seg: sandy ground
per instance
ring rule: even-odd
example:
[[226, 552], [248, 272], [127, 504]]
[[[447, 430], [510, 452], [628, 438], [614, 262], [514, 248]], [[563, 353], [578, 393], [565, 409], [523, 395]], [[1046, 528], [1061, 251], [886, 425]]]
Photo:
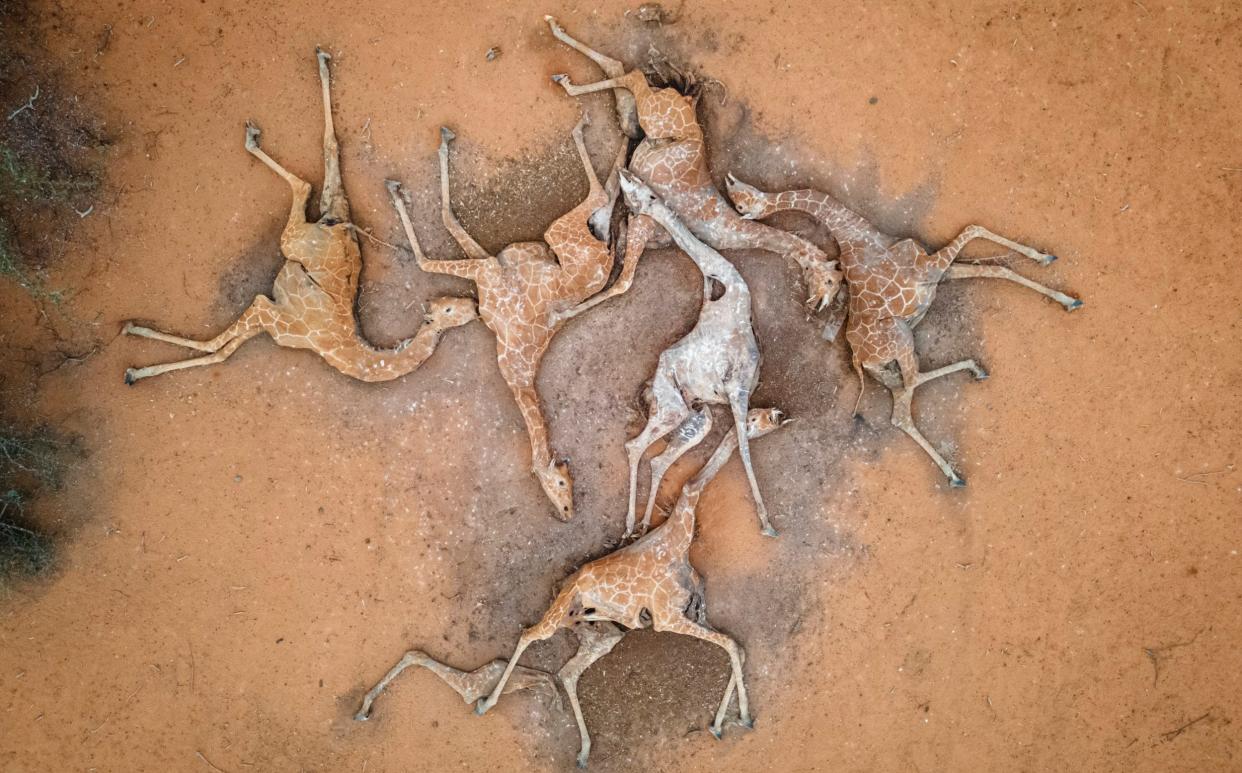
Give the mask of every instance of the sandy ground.
[[[1215, 3], [891, 4], [686, 3], [675, 23], [654, 29], [624, 16], [624, 3], [369, 3], [357, 8], [268, 1], [122, 2], [50, 4], [43, 31], [77, 92], [115, 140], [105, 193], [79, 229], [53, 280], [72, 291], [63, 312], [103, 345], [98, 354], [39, 376], [17, 351], [50, 346], [36, 308], [14, 287], [0, 287], [8, 412], [78, 436], [86, 460], [40, 511], [66, 538], [61, 572], [0, 601], [0, 766], [7, 770], [547, 770], [571, 767], [578, 740], [569, 716], [520, 693], [479, 719], [428, 672], [408, 672], [362, 725], [350, 720], [361, 694], [411, 645], [466, 668], [506, 654], [572, 567], [605, 551], [621, 531], [625, 485], [623, 442], [640, 427], [634, 399], [660, 351], [693, 324], [698, 279], [692, 264], [673, 250], [647, 256], [631, 293], [570, 324], [553, 345], [540, 380], [557, 450], [571, 457], [578, 489], [576, 521], [556, 523], [528, 469], [526, 438], [481, 324], [450, 332], [422, 370], [389, 385], [353, 383], [310, 355], [255, 339], [225, 364], [123, 386], [124, 368], [182, 357], [172, 346], [116, 336], [126, 318], [208, 338], [270, 286], [289, 190], [242, 149], [244, 119], [261, 124], [266, 148], [298, 174], [319, 181], [320, 107], [313, 46], [331, 49], [346, 182], [357, 222], [388, 242], [400, 238], [381, 180], [396, 175], [416, 190], [416, 224], [436, 256], [454, 256], [434, 213], [436, 127], [456, 129], [455, 194], [463, 220], [489, 249], [535, 236], [586, 192], [568, 137], [579, 107], [547, 81], [555, 71], [592, 81], [599, 71], [551, 38], [540, 19], [547, 11], [596, 46], [640, 62], [650, 43], [729, 88], [703, 102], [718, 177], [730, 169], [765, 186], [825, 186], [885, 227], [939, 245], [973, 222], [1060, 255], [1053, 268], [1017, 267], [1088, 302], [1072, 316], [1022, 288], [985, 282], [947, 286], [919, 333], [925, 366], [977, 355], [993, 373], [987, 382], [947, 379], [923, 389], [915, 405], [928, 435], [959, 463], [971, 486], [951, 492], [914, 444], [887, 425], [888, 397], [871, 382], [859, 422], [849, 418], [857, 390], [841, 347], [822, 342], [797, 308], [798, 273], [772, 254], [732, 254], [752, 286], [765, 365], [756, 404], [782, 406], [797, 423], [754, 445], [757, 468], [782, 537], [760, 538], [736, 461], [706, 494], [694, 559], [708, 578], [712, 621], [746, 645], [756, 730], [731, 727], [720, 743], [704, 731], [728, 671], [722, 652], [673, 635], [634, 634], [582, 680], [596, 770], [1238, 770], [1242, 755], [1239, 416], [1241, 285], [1231, 250], [1238, 232], [1241, 13]], [[366, 335], [384, 345], [411, 333], [425, 298], [469, 287], [425, 274], [395, 251], [367, 242], [360, 315]], [[588, 142], [602, 170], [616, 147], [608, 97], [592, 97]], [[532, 649], [529, 662], [553, 668], [573, 650], [566, 634]], [[666, 496], [705, 456], [678, 467]], [[781, 221], [823, 241], [806, 221]]]

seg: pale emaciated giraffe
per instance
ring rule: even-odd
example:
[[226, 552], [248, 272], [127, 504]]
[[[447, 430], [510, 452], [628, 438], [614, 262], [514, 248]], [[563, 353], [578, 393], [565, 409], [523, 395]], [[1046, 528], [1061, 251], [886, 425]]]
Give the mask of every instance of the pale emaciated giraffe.
[[[730, 655], [731, 675], [710, 731], [719, 739], [735, 689], [738, 697], [739, 724], [753, 728], [743, 676], [744, 650], [730, 637], [711, 628], [706, 621], [705, 582], [689, 561], [689, 552], [695, 533], [696, 508], [704, 489], [731, 456], [738, 443], [737, 429], [730, 429], [704, 467], [684, 487], [668, 519], [636, 541], [586, 565], [565, 582], [540, 622], [523, 632], [500, 680], [487, 698], [479, 702], [476, 713], [483, 714], [496, 704], [526, 647], [549, 638], [561, 628], [573, 627], [585, 647], [560, 671], [580, 730], [581, 746], [577, 764], [584, 768], [592, 745], [576, 694], [576, 679], [594, 662], [611, 650], [623, 634], [613, 623], [629, 629], [650, 627], [659, 632], [673, 632], [705, 640], [723, 648]], [[754, 409], [748, 415], [744, 431], [749, 439], [759, 438], [785, 423], [779, 409]], [[586, 629], [583, 624], [604, 623], [605, 629]]]
[[[496, 659], [470, 672], [465, 672], [439, 662], [420, 650], [409, 650], [377, 684], [365, 695], [360, 708], [353, 718], [358, 721], [364, 721], [370, 718], [373, 703], [392, 681], [409, 667], [422, 667], [432, 672], [459, 694], [465, 703], [470, 704], [489, 694], [499, 682], [507, 664], [503, 659]], [[555, 676], [540, 670], [518, 665], [505, 688], [506, 694], [530, 688], [559, 709], [561, 704]]]
[[449, 144], [455, 135], [446, 128], [441, 129], [440, 164], [443, 224], [468, 256], [466, 260], [430, 260], [423, 254], [395, 181], [388, 186], [408, 239], [421, 270], [471, 279], [478, 289], [480, 317], [497, 338], [497, 362], [523, 416], [530, 440], [533, 471], [562, 521], [573, 517], [572, 478], [567, 463], [554, 458], [550, 446], [548, 429], [536, 388], [539, 365], [553, 337], [579, 304], [600, 290], [607, 281], [613, 262], [606, 233], [597, 238], [587, 223], [595, 211], [611, 205], [612, 177], [623, 161], [624, 144], [610, 175], [608, 189], [601, 185], [582, 141], [584, 118], [573, 129], [573, 139], [589, 182], [589, 193], [582, 203], [553, 222], [543, 235], [544, 242], [511, 243], [492, 257], [460, 225], [450, 206], [448, 168]]
[[[624, 64], [592, 49], [566, 34], [552, 16], [545, 16], [554, 37], [595, 61], [609, 79], [589, 85], [574, 85], [565, 74], [552, 76], [571, 97], [613, 89], [621, 127], [630, 137], [644, 136], [632, 155], [627, 168], [650, 186], [697, 238], [716, 249], [759, 249], [787, 256], [801, 267], [809, 292], [808, 302], [813, 309], [821, 309], [836, 298], [842, 277], [837, 265], [812, 243], [793, 234], [739, 217], [713, 182], [708, 165], [703, 131], [696, 117], [697, 94], [683, 94], [675, 88], [652, 88], [642, 71], [625, 72]], [[629, 289], [640, 256], [646, 248], [666, 246], [669, 240], [648, 217], [638, 216], [630, 221], [621, 273], [609, 289], [587, 301], [586, 309]], [[829, 320], [825, 335], [834, 338], [840, 321]]]
[[371, 382], [391, 380], [417, 369], [434, 351], [442, 333], [478, 317], [472, 300], [452, 297], [432, 299], [424, 323], [415, 335], [390, 348], [375, 348], [361, 334], [353, 309], [362, 265], [361, 255], [340, 173], [339, 150], [333, 126], [328, 65], [330, 55], [317, 49], [324, 108], [324, 182], [320, 204], [321, 217], [310, 223], [305, 213], [312, 186], [283, 168], [259, 147], [259, 128], [247, 122], [245, 148], [289, 183], [294, 193], [289, 218], [279, 245], [286, 260], [274, 283], [271, 298], [257, 295], [248, 309], [224, 332], [207, 341], [183, 338], [126, 322], [123, 333], [164, 341], [211, 354], [179, 361], [126, 370], [126, 383], [175, 370], [223, 362], [244, 342], [265, 331], [279, 346], [312, 350], [337, 370], [356, 379]]
[[634, 531], [638, 470], [642, 457], [651, 445], [677, 428], [676, 436], [652, 467], [652, 481], [641, 527], [647, 528], [661, 478], [670, 464], [705, 437], [710, 428], [710, 405], [721, 404], [729, 406], [740, 438], [740, 451], [763, 534], [775, 537], [752, 467], [748, 443], [743, 429], [749, 410], [749, 397], [758, 384], [761, 359], [752, 324], [751, 294], [742, 274], [716, 251], [698, 239], [648, 187], [628, 171], [622, 171], [619, 181], [632, 214], [652, 219], [693, 260], [703, 275], [703, 298], [699, 318], [692, 331], [661, 354], [647, 396], [649, 415], [645, 428], [625, 445], [629, 463], [629, 493], [625, 535]]
[[[918, 443], [946, 476], [951, 487], [965, 486], [964, 480], [922, 434], [914, 422], [911, 409], [914, 390], [929, 381], [959, 371], [969, 371], [979, 380], [988, 375], [972, 358], [924, 372], [920, 371], [912, 329], [921, 321], [931, 303], [941, 280], [986, 277], [1012, 281], [1047, 296], [1071, 311], [1082, 306], [1082, 301], [1034, 282], [1006, 267], [954, 263], [967, 243], [975, 239], [986, 239], [1045, 266], [1057, 259], [972, 224], [944, 248], [930, 254], [913, 239], [901, 239], [882, 233], [865, 219], [824, 192], [804, 189], [769, 194], [728, 176], [728, 194], [743, 218], [764, 218], [781, 211], [794, 210], [812, 215], [826, 226], [839, 246], [849, 298], [846, 338], [850, 346], [853, 366], [859, 377], [861, 401], [865, 370], [889, 389], [894, 403], [890, 421]], [[889, 368], [895, 362], [897, 373]]]

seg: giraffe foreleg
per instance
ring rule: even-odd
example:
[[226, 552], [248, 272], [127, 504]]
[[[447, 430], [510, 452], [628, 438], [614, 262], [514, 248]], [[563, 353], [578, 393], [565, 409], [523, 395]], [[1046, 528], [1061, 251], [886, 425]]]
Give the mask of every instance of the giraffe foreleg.
[[743, 727], [753, 728], [753, 719], [749, 713], [748, 698], [743, 675], [743, 667], [745, 660], [745, 651], [729, 636], [678, 615], [660, 615], [654, 621], [653, 627], [657, 631], [666, 631], [694, 637], [718, 645], [728, 653], [731, 664], [731, 676], [710, 731], [719, 739], [723, 732], [723, 721], [736, 688], [739, 710], [739, 722]]
[[[544, 16], [554, 37], [590, 59], [597, 64], [608, 78], [613, 79], [622, 78], [625, 74], [623, 63], [596, 51], [568, 35], [551, 15]], [[619, 123], [624, 134], [635, 139], [640, 136], [640, 131], [636, 101], [634, 95], [625, 89], [619, 88], [614, 90]]]

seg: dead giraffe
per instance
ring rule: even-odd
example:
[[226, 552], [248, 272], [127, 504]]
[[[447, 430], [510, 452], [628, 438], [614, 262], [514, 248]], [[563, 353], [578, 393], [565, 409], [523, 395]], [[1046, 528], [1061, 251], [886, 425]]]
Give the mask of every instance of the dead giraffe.
[[[696, 118], [697, 95], [692, 87], [688, 96], [673, 88], [652, 88], [643, 72], [636, 70], [626, 73], [622, 63], [592, 49], [566, 34], [552, 16], [545, 16], [554, 37], [598, 63], [609, 79], [589, 85], [574, 85], [564, 73], [552, 76], [571, 97], [610, 89], [614, 90], [620, 125], [630, 137], [645, 135], [630, 159], [628, 169], [654, 190], [699, 239], [716, 249], [760, 249], [791, 257], [801, 267], [810, 295], [808, 302], [813, 309], [821, 309], [836, 298], [842, 274], [818, 247], [795, 235], [740, 218], [713, 183], [708, 165], [703, 131]], [[667, 246], [667, 239], [650, 219], [639, 216], [630, 221], [622, 270], [615, 283], [606, 291], [590, 299], [584, 306], [589, 308], [629, 289], [640, 256], [646, 248]], [[826, 337], [834, 337], [841, 322], [829, 321]]]
[[[728, 194], [743, 218], [760, 219], [781, 211], [794, 210], [813, 215], [827, 227], [838, 244], [850, 298], [846, 334], [859, 380], [861, 401], [864, 369], [892, 392], [893, 406], [891, 421], [919, 444], [946, 476], [951, 487], [965, 486], [964, 480], [922, 434], [913, 421], [911, 407], [914, 390], [928, 381], [966, 369], [982, 380], [988, 375], [972, 358], [920, 373], [912, 329], [923, 319], [941, 280], [986, 277], [1011, 280], [1049, 297], [1071, 311], [1082, 306], [1082, 301], [1034, 282], [1005, 267], [953, 263], [967, 243], [978, 238], [989, 240], [1045, 266], [1057, 259], [972, 224], [944, 248], [930, 254], [913, 239], [899, 239], [883, 233], [828, 194], [808, 189], [767, 194], [729, 175]], [[897, 373], [888, 367], [896, 362]]]
[[[612, 266], [612, 256], [605, 233], [598, 239], [587, 223], [593, 213], [612, 204], [608, 193], [595, 174], [581, 136], [585, 118], [573, 129], [573, 139], [590, 184], [586, 200], [558, 219], [544, 233], [544, 242], [513, 243], [492, 257], [459, 224], [450, 206], [448, 168], [449, 143], [456, 136], [446, 128], [441, 128], [440, 164], [443, 223], [469, 258], [465, 260], [428, 260], [422, 251], [395, 181], [387, 184], [419, 266], [424, 271], [448, 274], [472, 280], [478, 287], [480, 317], [497, 338], [497, 362], [523, 416], [531, 443], [533, 471], [562, 521], [573, 516], [572, 479], [567, 462], [555, 460], [549, 445], [548, 430], [536, 389], [537, 370], [552, 339], [576, 306], [605, 286]], [[608, 183], [623, 161], [623, 154], [617, 158]]]
[[650, 189], [627, 170], [620, 173], [620, 184], [631, 212], [656, 222], [697, 265], [704, 279], [702, 309], [693, 331], [662, 353], [649, 390], [649, 418], [642, 432], [626, 444], [629, 465], [630, 483], [625, 535], [634, 531], [638, 467], [648, 447], [675, 429], [681, 428], [660, 459], [660, 466], [653, 462], [651, 487], [642, 525], [644, 530], [648, 526], [658, 487], [664, 472], [677, 457], [702, 440], [710, 429], [710, 405], [722, 403], [730, 407], [740, 439], [741, 455], [764, 535], [774, 536], [752, 467], [748, 443], [742, 430], [748, 414], [750, 394], [758, 385], [761, 357], [752, 327], [750, 290], [742, 276], [730, 262], [698, 239]]
[[474, 304], [469, 298], [434, 298], [418, 333], [389, 349], [375, 348], [361, 336], [354, 310], [362, 259], [340, 174], [338, 146], [333, 127], [328, 66], [329, 54], [316, 49], [324, 104], [324, 184], [320, 202], [321, 218], [309, 223], [305, 213], [312, 186], [286, 170], [259, 148], [259, 128], [247, 122], [245, 148], [289, 183], [294, 193], [289, 219], [281, 238], [281, 249], [286, 261], [273, 285], [272, 298], [257, 295], [248, 309], [226, 331], [207, 341], [190, 340], [126, 322], [123, 333], [164, 341], [211, 354], [194, 358], [125, 371], [126, 384], [171, 371], [222, 362], [247, 340], [266, 331], [279, 346], [312, 350], [343, 374], [368, 382], [392, 380], [416, 369], [432, 354], [444, 330], [465, 324], [478, 317]]
[[[397, 663], [364, 697], [361, 707], [354, 717], [355, 721], [365, 721], [370, 718], [373, 703], [389, 684], [410, 666], [420, 666], [432, 672], [459, 694], [465, 703], [470, 704], [489, 694], [499, 682], [507, 664], [503, 659], [496, 659], [471, 672], [464, 672], [441, 663], [420, 650], [409, 650]], [[518, 666], [505, 689], [506, 694], [530, 688], [555, 705], [557, 709], [561, 708], [560, 696], [554, 675], [537, 669]]]
[[[566, 581], [540, 622], [522, 633], [504, 674], [489, 696], [479, 703], [475, 713], [483, 714], [496, 704], [525, 649], [532, 643], [548, 639], [560, 628], [573, 626], [584, 646], [560, 671], [580, 730], [581, 742], [578, 765], [584, 768], [592, 745], [576, 694], [576, 679], [587, 667], [611, 650], [624, 634], [614, 623], [629, 629], [651, 626], [655, 631], [680, 633], [717, 644], [729, 654], [732, 673], [710, 731], [718, 738], [722, 735], [724, 719], [736, 688], [741, 726], [753, 728], [743, 677], [744, 651], [732, 638], [707, 626], [703, 579], [688, 560], [695, 529], [696, 508], [705, 485], [713, 479], [738, 445], [738, 431], [731, 428], [702, 470], [685, 485], [669, 518], [635, 542], [584, 566]], [[743, 429], [749, 439], [759, 438], [785, 423], [777, 409], [751, 410]], [[583, 627], [597, 621], [607, 626], [602, 630]]]

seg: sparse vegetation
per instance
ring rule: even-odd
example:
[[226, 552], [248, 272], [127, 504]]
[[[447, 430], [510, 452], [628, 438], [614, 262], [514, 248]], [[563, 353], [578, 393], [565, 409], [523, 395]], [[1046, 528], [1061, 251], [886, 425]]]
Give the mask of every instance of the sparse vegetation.
[[16, 578], [40, 575], [50, 569], [56, 557], [52, 537], [34, 526], [26, 511], [28, 493], [44, 488], [58, 488], [62, 479], [65, 445], [46, 430], [23, 433], [7, 428], [0, 430], [0, 594]]

